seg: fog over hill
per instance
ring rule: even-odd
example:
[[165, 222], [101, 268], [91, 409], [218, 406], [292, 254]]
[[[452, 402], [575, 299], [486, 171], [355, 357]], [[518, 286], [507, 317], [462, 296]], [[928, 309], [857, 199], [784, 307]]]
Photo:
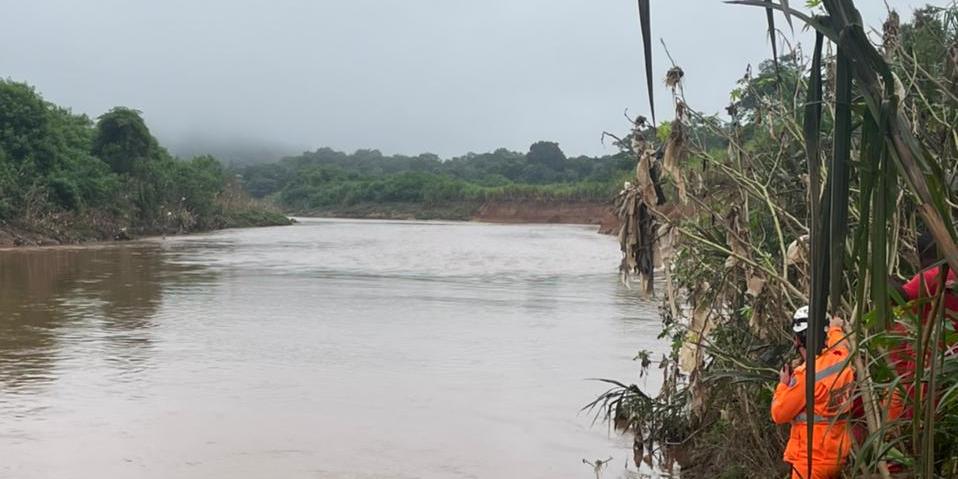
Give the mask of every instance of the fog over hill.
[[[540, 138], [557, 140], [570, 155], [614, 154], [615, 149], [599, 141], [602, 131], [622, 132], [626, 127], [623, 110], [648, 116], [637, 8], [634, 0], [488, 0], [484, 2], [348, 0], [172, 0], [151, 2], [122, 0], [36, 0], [4, 3], [5, 24], [0, 30], [1, 75], [33, 84], [49, 100], [95, 117], [120, 104], [142, 111], [155, 136], [178, 152], [194, 152], [192, 137], [259, 140], [269, 139], [295, 154], [325, 146], [344, 151], [375, 147], [387, 154], [413, 155], [426, 151], [447, 157], [504, 147], [519, 151]], [[656, 77], [663, 78], [670, 64], [658, 40], [663, 38], [676, 62], [684, 68], [687, 103], [706, 112], [724, 112], [729, 92], [750, 62], [754, 66], [770, 54], [763, 10], [711, 0], [671, 0], [653, 3]], [[887, 11], [883, 0], [857, 1], [869, 26], [879, 26]], [[672, 97], [659, 79], [655, 93], [659, 120], [668, 119]], [[906, 17], [927, 0], [887, 0]], [[813, 38], [809, 32], [797, 28], [794, 39], [808, 47]], [[229, 149], [238, 158], [245, 158], [244, 147]], [[277, 149], [271, 146], [250, 156], [260, 156]], [[783, 33], [792, 36], [782, 21]]]
[[298, 155], [307, 150], [306, 146], [280, 142], [263, 138], [246, 137], [210, 136], [203, 136], [194, 134], [183, 137], [173, 137], [166, 139], [160, 136], [160, 141], [173, 155], [183, 158], [190, 158], [195, 156], [209, 154], [221, 160], [225, 165], [242, 166], [274, 162], [286, 157]]

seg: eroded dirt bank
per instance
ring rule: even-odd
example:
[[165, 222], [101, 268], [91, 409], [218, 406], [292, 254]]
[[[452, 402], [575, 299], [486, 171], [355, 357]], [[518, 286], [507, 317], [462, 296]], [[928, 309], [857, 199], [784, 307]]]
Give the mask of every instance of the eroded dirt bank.
[[482, 203], [467, 202], [426, 205], [415, 203], [362, 203], [342, 207], [289, 212], [293, 216], [367, 219], [412, 220], [440, 220], [471, 221], [495, 223], [540, 223], [596, 225], [602, 234], [616, 234], [618, 226], [618, 220], [612, 211], [610, 203], [593, 201], [515, 200], [499, 200]]
[[559, 202], [552, 201], [519, 200], [515, 201], [496, 201], [484, 203], [475, 213], [471, 219], [478, 221], [505, 223], [542, 223], [585, 224], [600, 225], [602, 232], [613, 231], [617, 225], [617, 218], [613, 215], [610, 204], [602, 202], [565, 201]]

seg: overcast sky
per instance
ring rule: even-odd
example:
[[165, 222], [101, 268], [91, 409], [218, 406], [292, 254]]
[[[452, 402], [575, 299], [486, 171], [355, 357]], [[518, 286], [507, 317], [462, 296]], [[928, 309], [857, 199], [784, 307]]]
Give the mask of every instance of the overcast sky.
[[[627, 127], [622, 112], [648, 115], [636, 0], [0, 0], [4, 17], [0, 34], [0, 75], [32, 84], [49, 100], [95, 117], [117, 104], [140, 109], [160, 141], [174, 149], [189, 139], [279, 145], [294, 152], [328, 145], [338, 149], [377, 148], [386, 153], [434, 152], [444, 157], [505, 147], [524, 151], [533, 140], [557, 140], [568, 154], [597, 154], [612, 151], [599, 142], [602, 130], [620, 132]], [[686, 98], [699, 110], [718, 113], [728, 103], [728, 92], [747, 66], [770, 56], [762, 9], [727, 5], [718, 0], [652, 0], [653, 37], [665, 39], [676, 62], [686, 71]], [[882, 0], [856, 0], [868, 23], [879, 26], [886, 12]], [[667, 112], [671, 96], [658, 78], [655, 92], [661, 120]], [[669, 65], [658, 41], [654, 49], [656, 76], [662, 78]], [[887, 0], [905, 16], [925, 1]]]

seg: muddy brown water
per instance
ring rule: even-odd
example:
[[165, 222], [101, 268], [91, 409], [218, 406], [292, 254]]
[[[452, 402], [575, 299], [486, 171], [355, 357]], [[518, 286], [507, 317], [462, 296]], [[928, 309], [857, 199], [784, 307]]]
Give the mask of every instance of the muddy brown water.
[[588, 227], [570, 226], [306, 220], [292, 227], [234, 230], [205, 235], [89, 247], [0, 251], [0, 477], [7, 478], [528, 478], [595, 477], [581, 459], [615, 458], [604, 477], [623, 477], [632, 444], [578, 410], [605, 388], [586, 377], [629, 379], [656, 390], [655, 379], [639, 379], [633, 357], [638, 349], [662, 350], [654, 306], [617, 282], [617, 243]]

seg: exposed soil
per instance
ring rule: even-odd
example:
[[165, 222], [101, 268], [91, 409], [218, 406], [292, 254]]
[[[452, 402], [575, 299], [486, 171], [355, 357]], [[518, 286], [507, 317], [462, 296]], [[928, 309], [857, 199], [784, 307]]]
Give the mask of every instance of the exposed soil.
[[567, 201], [558, 202], [552, 201], [522, 200], [514, 201], [497, 201], [489, 202], [481, 206], [472, 217], [472, 220], [501, 223], [551, 223], [600, 225], [600, 233], [607, 234], [614, 233], [618, 225], [618, 219], [613, 213], [610, 204], [601, 202]]
[[618, 219], [612, 212], [610, 204], [594, 201], [505, 200], [482, 203], [471, 203], [467, 202], [450, 204], [426, 205], [411, 203], [401, 203], [379, 204], [365, 203], [331, 209], [321, 209], [295, 213], [302, 216], [315, 217], [409, 220], [450, 220], [498, 223], [547, 223], [597, 225], [601, 234], [616, 234], [618, 227]]
[[594, 201], [513, 200], [515, 201], [491, 201], [484, 203], [465, 202], [448, 204], [426, 205], [415, 203], [364, 203], [348, 206], [297, 212], [296, 215], [321, 218], [346, 218], [408, 220], [434, 220], [479, 221], [490, 223], [547, 223], [597, 225], [601, 234], [614, 234], [618, 231], [619, 221], [613, 213], [611, 204]]

